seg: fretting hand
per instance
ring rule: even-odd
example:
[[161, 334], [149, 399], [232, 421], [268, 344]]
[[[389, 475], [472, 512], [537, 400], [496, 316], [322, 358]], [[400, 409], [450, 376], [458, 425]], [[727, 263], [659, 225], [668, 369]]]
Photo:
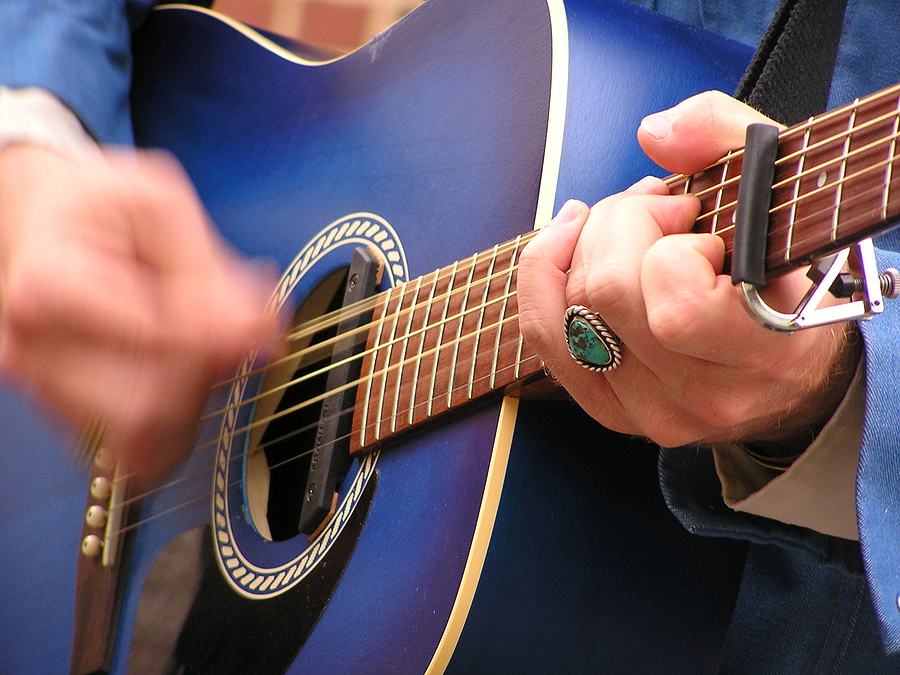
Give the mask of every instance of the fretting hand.
[[[562, 385], [588, 413], [610, 429], [647, 437], [665, 446], [745, 440], [773, 441], [802, 447], [833, 412], [852, 378], [859, 351], [854, 326], [847, 324], [807, 330], [789, 336], [761, 328], [748, 316], [729, 277], [721, 274], [725, 244], [715, 235], [689, 234], [699, 212], [699, 201], [691, 196], [670, 196], [663, 182], [650, 177], [590, 208], [579, 202], [568, 202], [554, 220], [522, 251], [518, 285], [521, 332]], [[725, 95], [713, 92], [696, 96], [670, 110], [645, 119], [637, 136], [648, 156], [669, 171], [690, 174], [702, 170], [729, 151], [742, 145], [747, 124], [769, 120]], [[584, 369], [571, 358], [562, 329], [564, 312], [572, 304], [584, 305], [603, 319], [625, 345], [622, 364], [603, 375]], [[770, 304], [793, 306], [809, 284], [801, 271], [778, 280], [767, 291]]]

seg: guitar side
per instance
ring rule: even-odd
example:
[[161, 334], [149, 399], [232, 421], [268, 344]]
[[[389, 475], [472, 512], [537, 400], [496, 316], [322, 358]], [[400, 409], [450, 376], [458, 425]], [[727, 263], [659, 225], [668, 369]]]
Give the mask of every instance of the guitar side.
[[[141, 144], [170, 148], [186, 166], [214, 220], [230, 241], [248, 255], [271, 258], [285, 269], [323, 227], [353, 213], [377, 213], [399, 233], [412, 278], [501, 242], [546, 221], [563, 199], [573, 196], [592, 202], [653, 170], [632, 141], [639, 117], [708, 87], [731, 89], [749, 55], [735, 45], [716, 46], [717, 61], [709, 63], [710, 37], [617, 3], [434, 0], [362, 49], [333, 63], [303, 65], [196, 10], [159, 11], [144, 37], [154, 48], [137, 62], [136, 127]], [[288, 672], [410, 672], [441, 671], [453, 649], [434, 661], [468, 565], [473, 534], [483, 512], [485, 482], [496, 458], [493, 445], [501, 408], [493, 405], [387, 449], [379, 460], [379, 485], [355, 551], [327, 607]], [[27, 411], [19, 397], [5, 395], [10, 422], [1, 429], [4, 448], [28, 448], [28, 452], [4, 452], [0, 469], [4, 515], [0, 528], [0, 548], [17, 581], [0, 591], [1, 671], [10, 673], [63, 672], [68, 664], [75, 561], [87, 479], [62, 461], [61, 438]], [[113, 672], [128, 672], [129, 650], [143, 582], [161, 550], [175, 537], [210, 522], [208, 503], [147, 525], [136, 538]], [[533, 489], [527, 481], [517, 480], [499, 504], [501, 519]], [[509, 450], [511, 461], [527, 464], [538, 449], [518, 439], [518, 430]], [[145, 514], [161, 513], [182, 498], [181, 489], [145, 504]], [[486, 565], [493, 570], [503, 568], [504, 546], [491, 546]], [[342, 264], [343, 249], [324, 259], [318, 272]], [[291, 292], [301, 298], [316, 282], [312, 275]], [[475, 614], [492, 591], [479, 588], [472, 607]], [[575, 579], [591, 576], [587, 567], [574, 572]], [[684, 71], [680, 80], [671, 73], [675, 63]], [[189, 28], [182, 33], [164, 17]], [[474, 644], [463, 633], [461, 647]]]

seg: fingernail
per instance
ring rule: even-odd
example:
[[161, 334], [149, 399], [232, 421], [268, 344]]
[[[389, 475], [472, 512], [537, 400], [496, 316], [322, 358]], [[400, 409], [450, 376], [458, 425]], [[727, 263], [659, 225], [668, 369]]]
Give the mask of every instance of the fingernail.
[[549, 225], [564, 225], [573, 221], [581, 215], [587, 207], [583, 202], [575, 199], [570, 199], [565, 202]]
[[671, 123], [667, 112], [659, 112], [644, 117], [641, 123], [641, 128], [652, 136], [657, 140], [663, 140], [669, 136], [671, 132]]
[[660, 179], [653, 176], [645, 176], [624, 190], [623, 192], [644, 192], [645, 190], [655, 186], [660, 182]]

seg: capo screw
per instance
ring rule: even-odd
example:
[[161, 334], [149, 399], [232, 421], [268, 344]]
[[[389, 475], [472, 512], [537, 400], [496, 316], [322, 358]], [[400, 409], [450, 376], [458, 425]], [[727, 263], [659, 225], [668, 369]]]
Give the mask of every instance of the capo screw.
[[[854, 293], [863, 291], [863, 282], [861, 278], [856, 278], [847, 273], [841, 273], [835, 280], [829, 290], [835, 297], [842, 298], [850, 298]], [[882, 294], [885, 298], [890, 299], [900, 297], [900, 271], [894, 268], [889, 268], [879, 275], [879, 282]]]
[[897, 298], [900, 294], [900, 272], [895, 268], [887, 268], [879, 277], [883, 297], [891, 299]]

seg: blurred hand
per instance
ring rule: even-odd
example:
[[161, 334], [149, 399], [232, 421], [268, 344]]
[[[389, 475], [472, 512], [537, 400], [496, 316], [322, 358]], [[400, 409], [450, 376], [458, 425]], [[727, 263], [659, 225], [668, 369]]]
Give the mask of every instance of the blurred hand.
[[[624, 192], [603, 200], [592, 208], [575, 201], [565, 204], [555, 219], [523, 251], [519, 264], [518, 289], [521, 332], [558, 380], [587, 412], [611, 430], [647, 437], [664, 446], [745, 440], [807, 445], [816, 429], [831, 416], [852, 378], [859, 350], [853, 324], [842, 324], [785, 335], [762, 328], [748, 316], [729, 277], [722, 274], [725, 244], [715, 235], [689, 234], [699, 212], [699, 201], [692, 196], [670, 196], [662, 180], [646, 178]], [[669, 171], [690, 174], [701, 170], [742, 144], [747, 124], [769, 120], [724, 94], [709, 91], [644, 120], [637, 137], [648, 156]], [[582, 368], [569, 356], [562, 329], [564, 312], [572, 304], [584, 305], [603, 318], [624, 344], [623, 362], [616, 370], [601, 375]], [[809, 284], [801, 271], [778, 280], [766, 290], [772, 306], [794, 306]]]
[[263, 310], [274, 282], [239, 259], [215, 233], [182, 168], [166, 154], [143, 152], [101, 152], [70, 157], [38, 146], [21, 144], [0, 152], [0, 371], [77, 429], [99, 416], [106, 424], [104, 443], [144, 484], [159, 480], [177, 464], [191, 448], [206, 395], [215, 379], [235, 367], [252, 346], [275, 344], [278, 320]]

